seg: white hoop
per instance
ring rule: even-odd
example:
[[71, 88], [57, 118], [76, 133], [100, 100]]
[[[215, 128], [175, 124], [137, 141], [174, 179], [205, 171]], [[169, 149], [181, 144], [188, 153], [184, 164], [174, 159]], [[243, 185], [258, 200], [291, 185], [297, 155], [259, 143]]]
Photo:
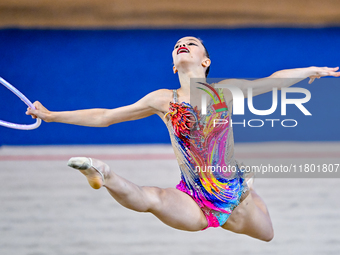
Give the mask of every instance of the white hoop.
[[[35, 123], [29, 125], [19, 124], [8, 122], [1, 120], [0, 121], [0, 125], [3, 126], [10, 128], [24, 130], [30, 130], [35, 129], [39, 127], [41, 123], [41, 119], [39, 118], [37, 118]], [[10, 90], [11, 91], [16, 95], [28, 106], [33, 109], [35, 109], [35, 108], [28, 98], [26, 97], [18, 90], [12, 85], [0, 77], [0, 83]]]

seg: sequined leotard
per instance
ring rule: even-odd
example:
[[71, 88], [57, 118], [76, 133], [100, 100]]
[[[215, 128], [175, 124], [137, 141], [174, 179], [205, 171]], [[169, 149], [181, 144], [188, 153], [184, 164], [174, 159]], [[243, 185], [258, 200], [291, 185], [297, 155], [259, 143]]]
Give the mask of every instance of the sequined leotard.
[[227, 220], [233, 209], [240, 203], [241, 197], [244, 198], [248, 188], [244, 180], [244, 174], [239, 168], [234, 158], [234, 145], [232, 128], [229, 124], [230, 118], [229, 111], [224, 101], [222, 92], [220, 90], [219, 95], [226, 108], [216, 110], [212, 103], [208, 104], [206, 115], [201, 115], [200, 111], [185, 102], [178, 103], [177, 98], [177, 91], [173, 90], [174, 96], [173, 102], [170, 101], [169, 112], [165, 115], [170, 117], [166, 124], [170, 134], [171, 142], [173, 146], [181, 172], [181, 182], [175, 187], [186, 193], [192, 197], [201, 208], [207, 219], [208, 223], [208, 227], [217, 227], [223, 225]]

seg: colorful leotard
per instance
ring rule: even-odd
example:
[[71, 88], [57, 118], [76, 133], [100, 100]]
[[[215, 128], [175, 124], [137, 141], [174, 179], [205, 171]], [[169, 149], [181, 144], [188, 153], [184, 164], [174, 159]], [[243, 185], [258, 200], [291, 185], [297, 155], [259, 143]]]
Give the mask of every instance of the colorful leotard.
[[167, 125], [170, 135], [171, 140], [181, 172], [181, 182], [175, 187], [186, 193], [192, 197], [201, 208], [207, 219], [208, 223], [208, 227], [217, 227], [223, 225], [227, 220], [232, 211], [240, 202], [248, 188], [244, 180], [244, 174], [239, 168], [234, 158], [234, 152], [233, 147], [234, 143], [232, 129], [229, 123], [230, 117], [228, 108], [224, 101], [222, 92], [220, 91], [218, 97], [225, 107], [219, 108], [212, 104], [212, 99], [208, 106], [206, 115], [202, 115], [196, 106], [194, 109], [190, 104], [184, 102], [180, 103], [177, 102], [177, 91], [173, 90], [174, 96], [173, 102], [170, 102], [169, 111], [165, 116], [170, 116]]

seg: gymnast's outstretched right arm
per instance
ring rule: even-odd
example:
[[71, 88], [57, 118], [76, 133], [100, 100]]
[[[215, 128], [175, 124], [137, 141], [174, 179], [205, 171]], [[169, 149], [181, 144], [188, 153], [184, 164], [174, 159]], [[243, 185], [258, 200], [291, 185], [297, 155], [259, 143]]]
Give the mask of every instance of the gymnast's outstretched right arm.
[[26, 114], [30, 115], [34, 118], [40, 118], [46, 122], [56, 122], [93, 127], [106, 127], [113, 124], [133, 120], [144, 118], [157, 113], [159, 110], [159, 105], [161, 104], [159, 94], [162, 94], [161, 89], [150, 93], [135, 103], [133, 104], [113, 109], [92, 109], [69, 111], [64, 111], [58, 112], [54, 111], [50, 111], [44, 107], [41, 103], [37, 101], [33, 104], [36, 108], [35, 110], [28, 107]]

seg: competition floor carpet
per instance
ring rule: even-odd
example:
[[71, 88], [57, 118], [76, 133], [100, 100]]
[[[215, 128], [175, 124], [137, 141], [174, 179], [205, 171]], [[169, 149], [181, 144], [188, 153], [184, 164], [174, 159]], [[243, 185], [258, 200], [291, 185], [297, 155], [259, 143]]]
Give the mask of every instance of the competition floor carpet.
[[[167, 254], [182, 255], [193, 254], [197, 255], [210, 254], [222, 255], [229, 254], [340, 254], [340, 178], [313, 178], [309, 175], [286, 178], [281, 173], [269, 178], [256, 177], [254, 186], [259, 195], [265, 200], [270, 212], [276, 235], [271, 242], [267, 243], [220, 229], [209, 229], [205, 231], [192, 233], [175, 230], [168, 227], [151, 214], [134, 212], [124, 208], [111, 198], [106, 189], [92, 190], [83, 175], [67, 166], [67, 160], [74, 156], [90, 156], [105, 160], [115, 172], [137, 184], [164, 187], [175, 187], [179, 180], [180, 174], [172, 149], [169, 145], [145, 146], [52, 146], [20, 147], [0, 146], [0, 255], [13, 254], [17, 255], [70, 254], [127, 254]], [[340, 163], [340, 143], [287, 143], [236, 144], [235, 149], [235, 157], [247, 165], [284, 165], [325, 164], [334, 166]]]

